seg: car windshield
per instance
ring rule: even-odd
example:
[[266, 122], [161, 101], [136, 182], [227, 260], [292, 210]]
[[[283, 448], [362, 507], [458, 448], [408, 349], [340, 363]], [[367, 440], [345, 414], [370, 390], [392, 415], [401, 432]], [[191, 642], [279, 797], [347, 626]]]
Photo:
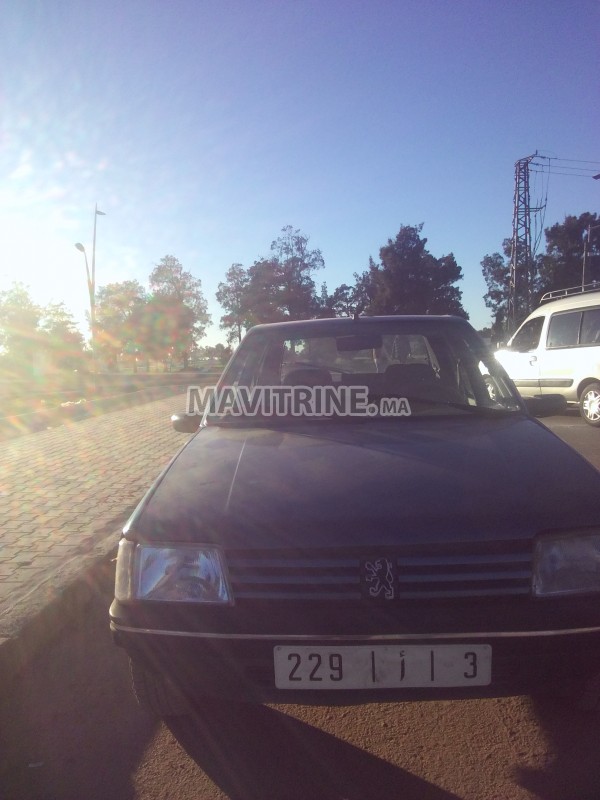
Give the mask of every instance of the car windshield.
[[451, 320], [439, 321], [418, 320], [386, 321], [366, 320], [348, 325], [320, 322], [257, 328], [247, 336], [230, 363], [218, 385], [206, 412], [205, 421], [244, 421], [282, 418], [286, 420], [381, 418], [405, 419], [415, 417], [473, 413], [500, 414], [522, 411], [520, 400], [503, 370], [471, 327]]

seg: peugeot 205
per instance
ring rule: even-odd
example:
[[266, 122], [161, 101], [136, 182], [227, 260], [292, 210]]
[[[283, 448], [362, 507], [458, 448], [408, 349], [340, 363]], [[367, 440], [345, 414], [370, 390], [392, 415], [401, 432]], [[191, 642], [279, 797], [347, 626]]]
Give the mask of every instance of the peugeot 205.
[[575, 693], [592, 707], [597, 703], [600, 656], [600, 473], [536, 419], [565, 406], [562, 397], [521, 398], [510, 379], [468, 322], [455, 317], [364, 317], [259, 325], [249, 331], [207, 400], [205, 389], [190, 387], [186, 412], [173, 416], [175, 429], [194, 434], [150, 489], [124, 529], [117, 560], [115, 596], [110, 611], [114, 639], [130, 656], [134, 688], [141, 705], [160, 715], [185, 713], [206, 695], [248, 702], [331, 704], [493, 696], [531, 692], [543, 686], [551, 691]]

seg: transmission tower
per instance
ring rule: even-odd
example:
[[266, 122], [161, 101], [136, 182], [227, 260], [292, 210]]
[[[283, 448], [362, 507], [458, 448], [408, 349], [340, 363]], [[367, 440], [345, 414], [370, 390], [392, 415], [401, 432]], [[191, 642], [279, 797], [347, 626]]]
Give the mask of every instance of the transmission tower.
[[537, 157], [537, 150], [535, 154], [518, 160], [515, 164], [515, 181], [513, 222], [508, 309], [508, 324], [512, 333], [525, 316], [532, 310], [533, 302], [535, 272], [531, 246], [531, 215], [529, 181], [529, 166], [532, 160]]

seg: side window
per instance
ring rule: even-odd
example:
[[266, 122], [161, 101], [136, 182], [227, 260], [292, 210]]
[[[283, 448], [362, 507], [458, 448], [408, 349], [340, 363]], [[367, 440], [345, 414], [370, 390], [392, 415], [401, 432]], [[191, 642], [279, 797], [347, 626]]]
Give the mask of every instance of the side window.
[[257, 334], [246, 338], [238, 350], [235, 358], [224, 375], [221, 382], [222, 386], [254, 385], [257, 369], [262, 360], [264, 355], [266, 342], [264, 335]]
[[548, 348], [557, 348], [573, 346], [578, 344], [580, 325], [582, 316], [580, 311], [574, 311], [553, 315], [551, 318], [549, 328], [547, 343]]
[[581, 329], [580, 344], [584, 345], [593, 344], [600, 344], [600, 308], [593, 308], [583, 312], [583, 317]]
[[523, 325], [515, 335], [511, 343], [511, 349], [520, 352], [527, 352], [533, 350], [538, 346], [544, 319], [543, 317], [536, 317], [523, 324]]

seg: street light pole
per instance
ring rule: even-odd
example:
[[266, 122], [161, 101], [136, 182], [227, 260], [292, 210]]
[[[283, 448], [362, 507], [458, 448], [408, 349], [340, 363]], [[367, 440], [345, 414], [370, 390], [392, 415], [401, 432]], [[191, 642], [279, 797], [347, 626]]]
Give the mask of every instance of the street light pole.
[[83, 244], [76, 242], [75, 247], [84, 254], [90, 306], [90, 325], [91, 339], [92, 361], [94, 378], [96, 382], [97, 366], [96, 337], [96, 301], [95, 264], [97, 216], [106, 214], [99, 210], [96, 203], [94, 217], [91, 272], [88, 264], [87, 253]]
[[96, 204], [95, 208], [94, 219], [93, 235], [92, 258], [92, 277], [91, 277], [94, 296], [94, 308], [95, 306], [95, 263], [96, 241], [96, 231], [97, 215], [105, 215], [103, 211], [99, 211]]

